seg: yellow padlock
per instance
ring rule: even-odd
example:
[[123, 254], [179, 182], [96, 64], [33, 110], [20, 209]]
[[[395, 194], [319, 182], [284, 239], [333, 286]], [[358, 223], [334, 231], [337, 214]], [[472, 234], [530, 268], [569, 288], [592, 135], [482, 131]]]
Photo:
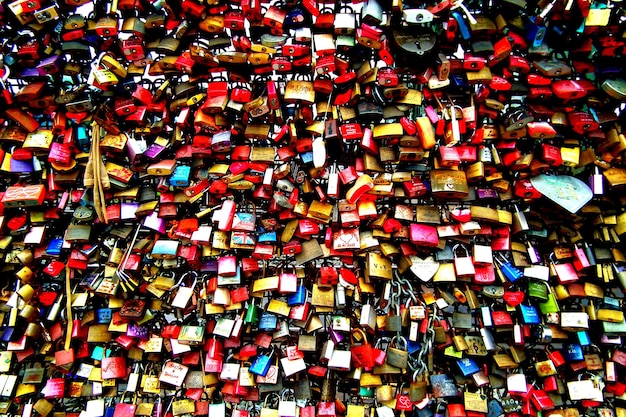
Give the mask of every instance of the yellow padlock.
[[26, 285], [21, 286], [17, 292], [18, 294], [23, 300], [28, 301], [34, 296], [35, 292], [34, 288], [28, 284], [24, 284]]
[[106, 69], [93, 69], [93, 75], [94, 79], [99, 86], [106, 87], [117, 84], [118, 80], [117, 76], [110, 70]]
[[33, 276], [33, 271], [27, 266], [25, 266], [16, 272], [16, 276], [20, 279], [21, 282], [25, 283], [30, 282]]
[[562, 165], [570, 167], [574, 167], [578, 166], [580, 159], [580, 147], [576, 146], [577, 147], [568, 147], [564, 146], [560, 148], [561, 151]]

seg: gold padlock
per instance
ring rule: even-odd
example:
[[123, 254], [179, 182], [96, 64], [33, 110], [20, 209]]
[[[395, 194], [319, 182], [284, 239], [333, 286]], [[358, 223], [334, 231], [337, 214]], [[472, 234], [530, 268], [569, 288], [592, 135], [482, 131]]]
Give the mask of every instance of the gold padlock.
[[367, 257], [365, 272], [365, 279], [373, 279], [392, 280], [392, 275], [391, 260], [387, 258], [382, 255], [375, 252], [368, 252]]
[[485, 178], [485, 169], [483, 161], [477, 161], [472, 164], [467, 166], [465, 170], [467, 181], [471, 183], [480, 181]]
[[185, 414], [193, 414], [195, 411], [195, 404], [193, 400], [186, 398], [179, 400], [173, 401], [172, 406], [172, 412], [174, 416], [177, 416]]
[[427, 377], [425, 372], [415, 375], [411, 384], [409, 388], [409, 394], [411, 401], [415, 403], [422, 401], [426, 397], [428, 384], [426, 380]]
[[16, 256], [23, 265], [29, 265], [33, 260], [33, 254], [31, 250], [29, 249], [25, 249], [20, 251], [19, 251]]
[[28, 284], [24, 284], [24, 285], [20, 287], [17, 291], [17, 294], [24, 300], [28, 302], [34, 295], [35, 291], [33, 287]]
[[26, 304], [21, 310], [18, 315], [28, 321], [32, 321], [36, 319], [39, 315], [39, 309], [29, 304]]
[[94, 69], [93, 72], [93, 76], [98, 85], [103, 86], [101, 87], [106, 87], [117, 84], [119, 80], [115, 74], [111, 70], [107, 69]]
[[389, 401], [393, 399], [393, 390], [391, 385], [382, 385], [377, 387], [376, 388], [376, 400], [379, 402], [384, 402]]
[[41, 335], [42, 329], [41, 325], [35, 322], [29, 322], [27, 326], [24, 334], [29, 337], [33, 338], [37, 338]]
[[25, 266], [16, 272], [16, 276], [20, 279], [21, 282], [26, 283], [31, 281], [33, 277], [33, 271], [27, 266]]
[[440, 196], [446, 198], [459, 198], [466, 197], [469, 192], [466, 175], [464, 171], [456, 170], [440, 169], [438, 170], [431, 170], [430, 175], [432, 193], [436, 196]]
[[287, 82], [284, 97], [285, 101], [290, 102], [302, 102], [312, 104], [315, 102], [315, 92], [313, 88], [313, 83], [309, 81], [299, 80], [291, 80]]
[[208, 15], [204, 20], [199, 23], [199, 28], [203, 31], [210, 33], [221, 33], [224, 29], [224, 16]]

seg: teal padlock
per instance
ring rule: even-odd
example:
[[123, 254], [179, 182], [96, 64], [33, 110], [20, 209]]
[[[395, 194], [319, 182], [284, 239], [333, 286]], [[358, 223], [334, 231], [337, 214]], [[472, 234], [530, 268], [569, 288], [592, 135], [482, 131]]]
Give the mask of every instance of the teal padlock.
[[373, 398], [375, 394], [375, 390], [374, 387], [360, 387], [359, 393], [361, 397], [372, 398]]
[[170, 177], [169, 180], [170, 185], [180, 187], [185, 187], [189, 185], [189, 180], [191, 172], [191, 167], [186, 165], [177, 165]]

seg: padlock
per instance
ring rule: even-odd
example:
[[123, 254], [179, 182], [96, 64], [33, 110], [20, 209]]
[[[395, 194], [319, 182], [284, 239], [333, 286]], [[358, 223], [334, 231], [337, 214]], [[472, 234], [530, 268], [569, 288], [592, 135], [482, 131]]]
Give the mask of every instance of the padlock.
[[515, 282], [523, 276], [523, 271], [520, 270], [512, 265], [510, 261], [503, 257], [499, 258], [497, 256], [493, 258], [498, 267], [498, 271], [504, 275], [510, 282]]
[[271, 365], [271, 356], [274, 354], [273, 349], [270, 352], [262, 354], [258, 354], [252, 363], [249, 370], [250, 373], [263, 377], [267, 375]]
[[400, 332], [402, 329], [402, 318], [401, 318], [399, 306], [395, 305], [390, 306], [389, 312], [394, 314], [386, 315], [384, 327], [386, 331], [391, 332]]
[[552, 253], [550, 256], [550, 267], [554, 274], [558, 279], [560, 284], [567, 284], [578, 281], [579, 277], [572, 263], [566, 262], [556, 262], [556, 259]]
[[394, 336], [387, 349], [386, 354], [386, 363], [397, 368], [403, 369], [407, 369], [408, 358], [407, 343], [405, 338], [401, 336]]
[[493, 257], [491, 245], [485, 238], [476, 236], [472, 238], [472, 259], [474, 263], [479, 265], [492, 264], [493, 262]]
[[[467, 248], [460, 244], [458, 244], [453, 247], [454, 257], [454, 264], [456, 275], [461, 277], [466, 276], [472, 276], [476, 274], [476, 271], [474, 267], [474, 262], [467, 249]], [[459, 250], [465, 251], [459, 255]]]

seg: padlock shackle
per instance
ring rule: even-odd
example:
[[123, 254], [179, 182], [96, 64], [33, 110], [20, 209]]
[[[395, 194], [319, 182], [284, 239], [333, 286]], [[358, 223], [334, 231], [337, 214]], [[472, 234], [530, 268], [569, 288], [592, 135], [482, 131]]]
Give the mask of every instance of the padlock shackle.
[[357, 341], [354, 339], [354, 335], [355, 333], [359, 333], [361, 334], [363, 338], [361, 342], [363, 344], [368, 344], [367, 334], [366, 333], [363, 329], [359, 328], [353, 328], [351, 332], [351, 343], [353, 344]]

